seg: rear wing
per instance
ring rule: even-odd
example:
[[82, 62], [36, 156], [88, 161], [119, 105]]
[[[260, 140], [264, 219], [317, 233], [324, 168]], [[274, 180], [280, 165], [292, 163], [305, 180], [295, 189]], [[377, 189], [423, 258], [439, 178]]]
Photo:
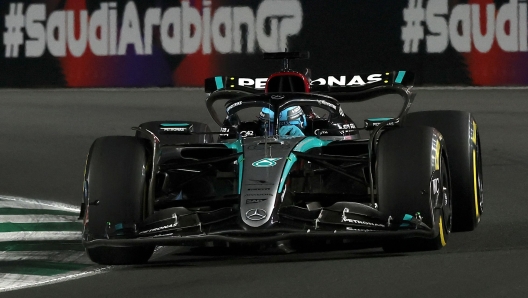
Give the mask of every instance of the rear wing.
[[[347, 75], [331, 76], [310, 80], [310, 88], [311, 92], [321, 93], [326, 94], [358, 92], [381, 86], [402, 87], [406, 89], [413, 87], [414, 81], [414, 73], [407, 71], [391, 71], [381, 73], [367, 74]], [[264, 92], [268, 78], [248, 78], [228, 76], [217, 76], [205, 79], [204, 88], [206, 93], [211, 93], [218, 90], [236, 90], [256, 94]]]

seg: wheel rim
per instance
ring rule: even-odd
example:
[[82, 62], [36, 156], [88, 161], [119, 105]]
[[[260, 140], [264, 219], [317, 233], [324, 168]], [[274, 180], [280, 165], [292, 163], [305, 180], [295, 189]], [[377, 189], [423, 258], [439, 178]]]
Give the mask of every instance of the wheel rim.
[[478, 132], [477, 134], [476, 154], [477, 164], [477, 187], [478, 205], [478, 209], [479, 215], [482, 214], [483, 210], [483, 178], [482, 161], [480, 145], [480, 138]]
[[441, 169], [442, 195], [443, 205], [443, 216], [439, 219], [444, 222], [442, 223], [446, 233], [450, 233], [452, 225], [452, 206], [451, 191], [449, 175], [444, 158], [442, 156]]

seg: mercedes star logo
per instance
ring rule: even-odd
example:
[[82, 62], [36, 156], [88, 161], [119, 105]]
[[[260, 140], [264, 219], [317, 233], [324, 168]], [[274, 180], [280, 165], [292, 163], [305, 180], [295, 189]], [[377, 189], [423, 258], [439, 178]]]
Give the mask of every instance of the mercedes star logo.
[[263, 220], [265, 217], [266, 219], [266, 211], [262, 209], [251, 209], [246, 212], [246, 218], [252, 221], [256, 221]]

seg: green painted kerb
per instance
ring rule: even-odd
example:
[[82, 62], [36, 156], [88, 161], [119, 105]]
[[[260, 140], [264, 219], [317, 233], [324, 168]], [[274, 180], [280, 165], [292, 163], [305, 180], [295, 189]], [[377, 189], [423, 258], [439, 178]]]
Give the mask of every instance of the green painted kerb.
[[35, 231], [57, 231], [61, 232], [66, 231], [82, 231], [82, 227], [83, 227], [81, 222], [54, 222], [32, 223], [14, 223], [8, 222], [6, 223], [0, 223], [0, 232], [12, 232]]
[[88, 264], [70, 263], [48, 262], [44, 261], [21, 260], [16, 262], [4, 262], [0, 268], [0, 273], [17, 274], [31, 275], [38, 276], [50, 276], [68, 273], [69, 272], [82, 270], [88, 267], [93, 266]]

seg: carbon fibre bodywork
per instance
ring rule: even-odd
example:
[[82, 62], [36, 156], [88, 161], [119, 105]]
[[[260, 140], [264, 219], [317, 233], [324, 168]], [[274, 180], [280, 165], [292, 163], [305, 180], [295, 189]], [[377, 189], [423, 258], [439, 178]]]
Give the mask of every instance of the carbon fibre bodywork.
[[[145, 166], [145, 178], [144, 219], [140, 222], [109, 222], [102, 236], [90, 231], [89, 225], [84, 225], [83, 242], [86, 248], [216, 243], [265, 243], [298, 238], [349, 239], [361, 241], [419, 238], [429, 239], [438, 236], [438, 227], [423, 222], [420, 214], [410, 206], [407, 212], [395, 214], [380, 211], [378, 206], [376, 168], [377, 145], [381, 134], [385, 131], [398, 128], [408, 111], [414, 98], [412, 87], [412, 74], [403, 72], [386, 72], [375, 83], [352, 87], [312, 86], [311, 93], [290, 91], [265, 92], [228, 83], [235, 78], [217, 77], [206, 80], [206, 91], [211, 92], [205, 104], [214, 120], [223, 127], [222, 132], [210, 132], [207, 127], [196, 128], [199, 124], [187, 121], [161, 121], [145, 123], [136, 128], [136, 138], [143, 140], [149, 161]], [[319, 107], [329, 112], [328, 119], [311, 118], [304, 137], [280, 136], [278, 132], [278, 116], [274, 121], [275, 134], [244, 137], [240, 133], [241, 127], [252, 124], [230, 121], [239, 111], [249, 107], [266, 107], [277, 113], [290, 106]], [[399, 117], [367, 120], [362, 128], [357, 126], [341, 109], [340, 102], [361, 101], [385, 94], [400, 94], [404, 101]], [[86, 182], [81, 216], [89, 223], [87, 208], [97, 208], [97, 203], [89, 201], [89, 182]], [[439, 160], [438, 146], [443, 143], [440, 133], [434, 132], [427, 154]], [[216, 100], [226, 100], [226, 117], [223, 121], [211, 107]], [[437, 193], [427, 190], [431, 205], [442, 208], [444, 202]], [[370, 139], [358, 139], [358, 130], [370, 131]], [[434, 162], [430, 171], [431, 178], [435, 175]], [[287, 79], [291, 72], [283, 72], [282, 76]]]

